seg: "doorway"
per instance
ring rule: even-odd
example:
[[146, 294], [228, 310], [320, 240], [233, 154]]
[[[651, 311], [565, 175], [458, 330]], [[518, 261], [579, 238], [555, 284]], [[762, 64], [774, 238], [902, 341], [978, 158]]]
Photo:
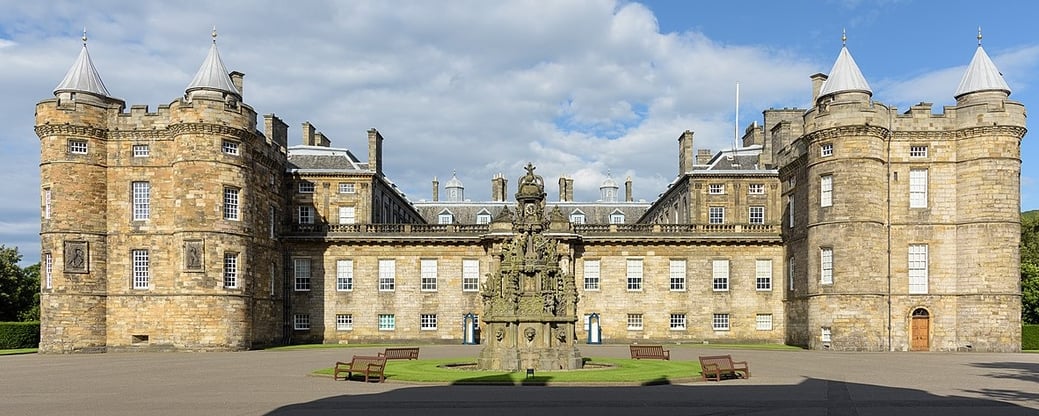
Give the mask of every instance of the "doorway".
[[923, 308], [917, 308], [912, 312], [911, 321], [911, 338], [910, 351], [929, 351], [929, 339], [930, 319], [929, 312]]

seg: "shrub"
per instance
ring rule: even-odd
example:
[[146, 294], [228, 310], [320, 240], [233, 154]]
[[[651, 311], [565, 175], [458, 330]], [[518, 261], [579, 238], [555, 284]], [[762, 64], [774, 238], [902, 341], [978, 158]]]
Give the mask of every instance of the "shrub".
[[0, 349], [37, 348], [40, 341], [40, 322], [0, 322]]
[[1039, 324], [1024, 324], [1022, 327], [1022, 350], [1039, 350]]

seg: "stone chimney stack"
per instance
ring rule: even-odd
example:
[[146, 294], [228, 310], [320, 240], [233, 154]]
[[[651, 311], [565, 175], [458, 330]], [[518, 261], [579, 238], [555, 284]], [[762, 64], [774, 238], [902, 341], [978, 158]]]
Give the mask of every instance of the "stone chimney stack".
[[312, 124], [308, 122], [304, 122], [302, 125], [303, 130], [302, 143], [304, 145], [311, 146], [315, 146], [315, 140], [316, 128]]
[[699, 149], [696, 158], [696, 165], [705, 165], [709, 163], [712, 157], [712, 153], [710, 149]]
[[315, 145], [317, 146], [326, 147], [330, 147], [330, 141], [323, 133], [317, 132], [315, 136]]
[[438, 180], [435, 176], [432, 181], [432, 201], [434, 202], [438, 202], [439, 200], [439, 182]]
[[627, 176], [625, 182], [625, 202], [633, 202], [632, 180], [630, 176]]
[[679, 147], [679, 175], [682, 175], [692, 170], [693, 160], [693, 140], [694, 132], [687, 130], [682, 133], [678, 139]]
[[567, 202], [567, 181], [565, 176], [561, 176], [558, 181], [559, 189], [559, 202]]
[[507, 180], [504, 176], [504, 174], [499, 172], [500, 173], [495, 174], [491, 181], [492, 191], [491, 193], [492, 197], [492, 201], [497, 202], [504, 202], [508, 194], [507, 184]]
[[368, 161], [369, 171], [373, 172], [380, 176], [383, 176], [382, 163], [382, 150], [384, 138], [381, 135], [375, 128], [368, 129], [368, 142], [369, 146], [368, 153]]
[[238, 90], [240, 96], [244, 97], [244, 73], [237, 71], [232, 71], [229, 75], [233, 84]]
[[271, 141], [283, 147], [287, 146], [288, 125], [273, 114], [264, 115], [264, 125], [265, 133]]
[[566, 192], [565, 196], [567, 202], [574, 202], [574, 182], [573, 178], [565, 177], [566, 188]]
[[827, 74], [817, 73], [810, 76], [810, 78], [812, 81], [812, 101], [813, 107], [818, 97], [819, 99], [819, 94], [824, 83], [828, 78]]

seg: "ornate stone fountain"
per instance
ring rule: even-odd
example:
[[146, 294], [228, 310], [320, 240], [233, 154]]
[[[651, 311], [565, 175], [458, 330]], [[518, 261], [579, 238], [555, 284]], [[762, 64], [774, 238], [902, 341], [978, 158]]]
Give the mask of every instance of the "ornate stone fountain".
[[492, 229], [511, 222], [512, 235], [501, 244], [496, 271], [488, 275], [482, 289], [483, 314], [481, 318], [487, 339], [478, 361], [479, 368], [493, 370], [565, 370], [582, 368], [583, 363], [575, 338], [577, 294], [574, 277], [569, 271], [569, 256], [559, 253], [568, 250], [568, 246], [544, 234], [550, 225], [566, 221], [560, 212], [553, 212], [552, 222], [545, 218], [545, 195], [543, 178], [533, 173], [535, 166], [527, 164], [527, 174], [520, 179], [516, 196], [518, 212], [514, 215], [507, 209], [492, 223]]

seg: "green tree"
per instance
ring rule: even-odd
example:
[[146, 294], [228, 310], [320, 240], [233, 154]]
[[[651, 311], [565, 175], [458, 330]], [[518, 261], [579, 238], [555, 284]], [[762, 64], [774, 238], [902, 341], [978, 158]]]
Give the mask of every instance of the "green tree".
[[40, 321], [40, 263], [36, 263], [23, 269], [23, 290], [21, 295], [23, 304], [18, 317], [20, 321]]
[[0, 244], [0, 321], [17, 321], [19, 317], [19, 312], [25, 307], [24, 294], [24, 271], [17, 265], [22, 257], [18, 252], [17, 247], [7, 247]]
[[1035, 324], [1039, 323], [1039, 211], [1030, 211], [1022, 214], [1022, 224], [1020, 249], [1021, 271], [1022, 311], [1022, 322]]

